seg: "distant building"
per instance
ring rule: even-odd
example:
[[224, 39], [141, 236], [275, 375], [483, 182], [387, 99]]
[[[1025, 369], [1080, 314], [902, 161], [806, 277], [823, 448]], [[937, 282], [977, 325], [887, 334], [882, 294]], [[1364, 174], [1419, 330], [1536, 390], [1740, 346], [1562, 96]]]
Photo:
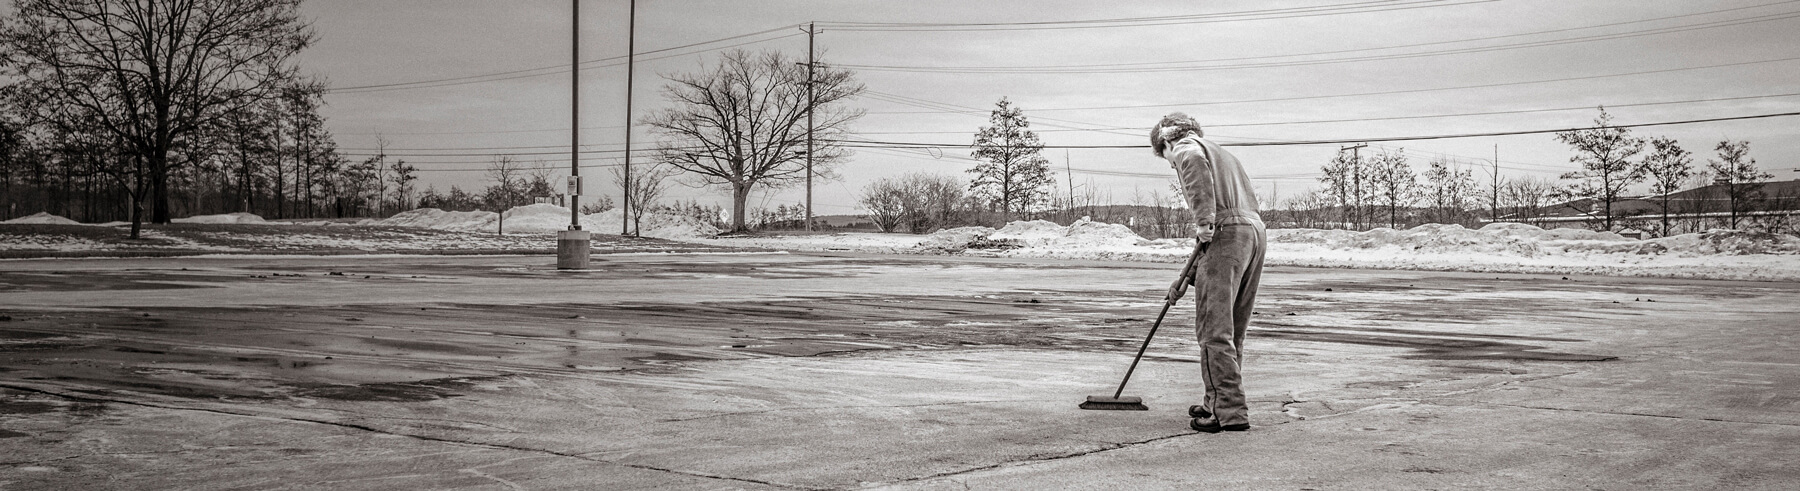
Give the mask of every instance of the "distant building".
[[[1731, 214], [1731, 201], [1726, 184], [1717, 183], [1706, 186], [1670, 193], [1668, 197], [1669, 217], [1673, 234], [1694, 232], [1727, 227]], [[1739, 204], [1740, 229], [1746, 226], [1768, 229], [1791, 231], [1800, 219], [1800, 180], [1763, 182], [1758, 197]], [[1522, 221], [1548, 228], [1599, 228], [1605, 212], [1599, 201], [1592, 199], [1581, 199], [1543, 207], [1529, 219], [1515, 215], [1502, 216], [1498, 221]], [[1652, 235], [1661, 230], [1663, 196], [1659, 195], [1626, 198], [1614, 202], [1612, 208], [1615, 229], [1649, 231]]]

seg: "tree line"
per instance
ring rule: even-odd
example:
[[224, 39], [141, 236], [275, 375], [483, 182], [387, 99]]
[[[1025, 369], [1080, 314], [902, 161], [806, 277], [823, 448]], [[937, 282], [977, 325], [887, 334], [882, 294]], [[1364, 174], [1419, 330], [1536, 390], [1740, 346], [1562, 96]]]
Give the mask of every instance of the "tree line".
[[[300, 0], [21, 0], [11, 15], [0, 19], [0, 207], [5, 220], [35, 212], [48, 212], [87, 222], [130, 221], [136, 238], [143, 223], [168, 223], [173, 217], [243, 211], [271, 218], [382, 217], [417, 207], [502, 210], [558, 195], [553, 174], [527, 171], [509, 156], [496, 156], [489, 167], [489, 186], [479, 190], [418, 188], [419, 168], [386, 154], [387, 141], [378, 137], [374, 155], [353, 160], [342, 152], [320, 113], [326, 91], [323, 81], [301, 76], [294, 57], [317, 39], [298, 11]], [[612, 206], [608, 197], [588, 205], [602, 211]]]

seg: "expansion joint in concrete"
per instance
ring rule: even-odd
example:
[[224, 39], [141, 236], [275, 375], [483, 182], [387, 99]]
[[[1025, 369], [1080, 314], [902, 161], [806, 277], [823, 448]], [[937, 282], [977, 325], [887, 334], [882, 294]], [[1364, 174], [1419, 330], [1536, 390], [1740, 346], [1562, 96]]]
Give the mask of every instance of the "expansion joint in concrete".
[[[0, 383], [0, 388], [45, 395], [79, 402], [98, 403], [110, 403], [166, 410], [198, 412], [248, 418], [323, 425], [432, 442], [508, 451], [529, 452], [610, 465], [662, 472], [685, 476], [739, 482], [788, 489], [820, 489], [751, 479], [730, 477], [637, 464], [624, 463], [595, 458], [579, 454], [529, 447], [477, 442], [394, 432], [359, 424], [302, 418], [248, 414], [213, 409], [166, 405], [129, 400], [68, 394], [34, 387]], [[54, 460], [82, 457], [78, 455]]]
[[[1737, 424], [1794, 427], [1800, 427], [1800, 424], [1788, 423], [1734, 420], [1715, 418], [1693, 417], [1631, 412], [1603, 411], [1582, 409], [1524, 405], [1464, 399], [1439, 399], [1472, 404], [1507, 407], [1525, 409], [1604, 415], [1697, 421]], [[1430, 400], [1422, 400], [1418, 402], [1442, 406], [1449, 406]]]
[[883, 486], [892, 486], [939, 479], [943, 479], [962, 484], [967, 487], [966, 483], [947, 478], [1006, 467], [1029, 465], [1068, 459], [1128, 448], [1170, 439], [1198, 434], [1189, 432], [1175, 434], [1124, 443], [1113, 444], [1090, 450], [1047, 456], [1033, 456], [1028, 458], [1012, 460], [960, 470], [901, 480], [883, 484]]

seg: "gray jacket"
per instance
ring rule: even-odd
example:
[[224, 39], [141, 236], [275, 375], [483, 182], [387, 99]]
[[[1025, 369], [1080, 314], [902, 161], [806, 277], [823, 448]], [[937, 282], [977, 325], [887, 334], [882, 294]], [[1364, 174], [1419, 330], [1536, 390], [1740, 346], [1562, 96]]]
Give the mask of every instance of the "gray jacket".
[[1200, 137], [1189, 135], [1172, 144], [1164, 154], [1175, 170], [1182, 190], [1198, 225], [1202, 227], [1243, 223], [1260, 223], [1256, 197], [1249, 177], [1238, 160], [1215, 143]]

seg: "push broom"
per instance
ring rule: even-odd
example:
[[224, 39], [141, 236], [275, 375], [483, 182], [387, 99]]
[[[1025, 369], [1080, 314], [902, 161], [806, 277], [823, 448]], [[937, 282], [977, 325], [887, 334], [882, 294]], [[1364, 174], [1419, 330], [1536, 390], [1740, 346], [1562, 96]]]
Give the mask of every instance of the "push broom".
[[[1149, 409], [1138, 396], [1122, 396], [1123, 391], [1131, 376], [1155, 335], [1168, 311], [1179, 299], [1173, 295], [1168, 295], [1161, 311], [1125, 374], [1113, 396], [1088, 396], [1085, 402], [1079, 405], [1080, 409], [1089, 410], [1132, 410], [1143, 411]], [[1186, 285], [1193, 276], [1198, 259], [1204, 253], [1207, 243], [1197, 243], [1196, 248], [1188, 259], [1179, 279], [1179, 284]]]

